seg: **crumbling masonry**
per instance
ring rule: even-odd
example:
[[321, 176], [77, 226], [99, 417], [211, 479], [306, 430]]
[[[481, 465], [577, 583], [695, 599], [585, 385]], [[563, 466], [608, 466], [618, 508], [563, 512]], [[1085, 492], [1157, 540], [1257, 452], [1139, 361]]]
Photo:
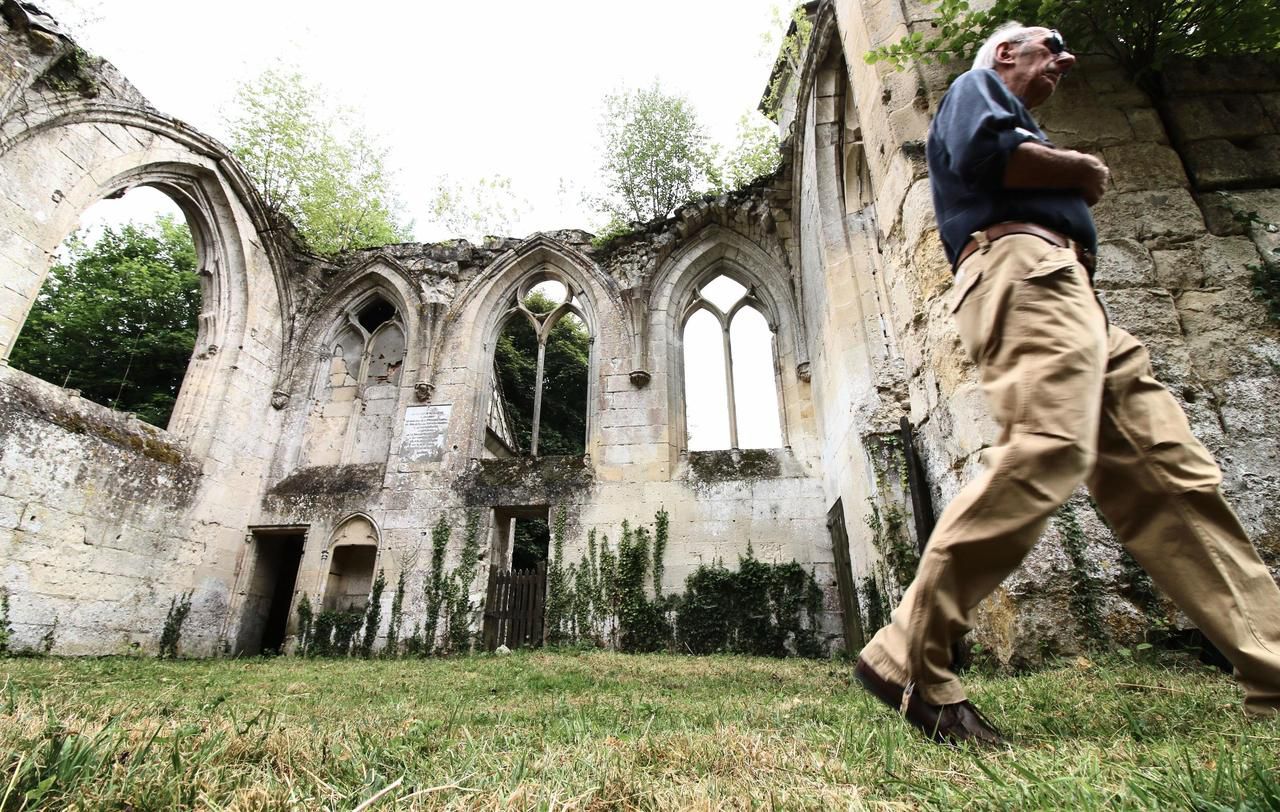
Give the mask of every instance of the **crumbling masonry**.
[[[775, 177], [737, 193], [696, 203], [600, 248], [573, 229], [472, 244], [395, 245], [322, 259], [299, 250], [286, 225], [274, 221], [227, 148], [153, 108], [109, 65], [87, 57], [49, 20], [16, 0], [4, 0], [0, 37], [0, 583], [11, 595], [15, 647], [36, 647], [57, 618], [56, 653], [154, 651], [171, 599], [192, 593], [181, 649], [188, 654], [259, 651], [281, 575], [301, 555], [291, 601], [306, 593], [317, 607], [364, 599], [374, 570], [419, 586], [426, 574], [430, 527], [477, 510], [486, 535], [477, 597], [489, 564], [505, 564], [511, 518], [566, 508], [568, 558], [579, 558], [590, 528], [614, 535], [623, 519], [646, 521], [664, 506], [672, 519], [664, 586], [675, 593], [699, 563], [733, 562], [751, 546], [758, 559], [800, 562], [825, 590], [821, 634], [834, 648], [856, 640], [870, 590], [895, 598], [919, 533], [977, 466], [994, 430], [949, 319], [950, 276], [932, 220], [922, 146], [930, 111], [945, 90], [945, 69], [927, 67], [896, 73], [862, 60], [868, 50], [927, 24], [891, 4], [825, 0], [808, 5], [814, 28], [800, 68], [783, 76], [784, 165]], [[1167, 100], [1156, 105], [1111, 64], [1088, 60], [1043, 111], [1044, 126], [1058, 144], [1099, 154], [1112, 169], [1114, 187], [1096, 210], [1103, 241], [1098, 281], [1111, 316], [1150, 344], [1157, 368], [1225, 469], [1225, 487], [1270, 567], [1280, 566], [1280, 335], [1253, 287], [1280, 242], [1280, 82], [1275, 69], [1249, 62], [1169, 68]], [[94, 201], [142, 184], [165, 191], [183, 210], [197, 242], [204, 301], [198, 339], [171, 424], [155, 428], [3, 364], [62, 240]], [[1133, 640], [1156, 618], [1178, 623], [1145, 589], [1083, 493], [1065, 508], [1025, 567], [986, 604], [976, 639], [1007, 662], [1078, 649], [1095, 636]], [[583, 457], [509, 457], [493, 382], [494, 346], [514, 297], [546, 278], [565, 283], [591, 339]], [[722, 274], [743, 285], [772, 332], [773, 358], [753, 359], [775, 378], [782, 443], [766, 450], [689, 450], [681, 331], [703, 284]], [[424, 611], [417, 586], [406, 601], [407, 625]], [[447, 556], [458, 557], [463, 534], [455, 531]]]

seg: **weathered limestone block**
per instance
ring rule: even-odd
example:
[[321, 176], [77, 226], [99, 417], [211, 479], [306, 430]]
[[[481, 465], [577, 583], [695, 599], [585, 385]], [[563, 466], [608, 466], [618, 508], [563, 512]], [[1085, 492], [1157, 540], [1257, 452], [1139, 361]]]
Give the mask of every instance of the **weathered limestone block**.
[[1152, 252], [1155, 262], [1155, 276], [1161, 286], [1176, 291], [1207, 287], [1234, 286], [1247, 288], [1251, 283], [1252, 272], [1249, 266], [1259, 262], [1256, 247], [1247, 238], [1207, 236], [1193, 243]]
[[[1197, 371], [1206, 382], [1217, 384], [1239, 375], [1255, 376], [1273, 371], [1271, 359], [1257, 352], [1261, 345], [1270, 345], [1273, 354], [1276, 341], [1276, 331], [1268, 325], [1265, 309], [1252, 297], [1249, 287], [1227, 287], [1222, 289], [1184, 291], [1177, 299], [1178, 315]], [[1243, 336], [1249, 336], [1250, 340], [1242, 341]]]
[[1175, 242], [1193, 238], [1204, 231], [1204, 222], [1198, 207], [1185, 189], [1177, 188], [1150, 191], [1116, 192], [1105, 195], [1093, 210], [1101, 239], [1126, 238], [1141, 240], [1164, 238]]
[[1237, 139], [1248, 138], [1275, 132], [1270, 120], [1257, 96], [1245, 94], [1223, 94], [1193, 97], [1173, 98], [1168, 103], [1176, 141], [1191, 142], [1209, 139]]
[[1268, 61], [1245, 56], [1241, 57], [1219, 57], [1212, 60], [1197, 60], [1183, 59], [1171, 61], [1163, 70], [1165, 85], [1172, 95], [1209, 94], [1223, 92], [1262, 92], [1280, 89], [1280, 81], [1277, 77], [1273, 64]]
[[1133, 142], [1135, 138], [1129, 119], [1123, 110], [1112, 107], [1091, 107], [1085, 112], [1064, 103], [1048, 105], [1039, 116], [1040, 125], [1054, 144], [1061, 147], [1085, 151]]
[[1103, 289], [1111, 288], [1147, 287], [1153, 283], [1155, 266], [1151, 253], [1140, 243], [1132, 239], [1118, 238], [1099, 242], [1099, 252], [1094, 280], [1096, 286]]
[[1272, 92], [1259, 94], [1258, 98], [1265, 112], [1271, 120], [1274, 131], [1280, 132], [1280, 92]]
[[1151, 143], [1134, 143], [1103, 148], [1104, 160], [1110, 170], [1115, 190], [1121, 192], [1171, 188], [1188, 184], [1179, 155], [1169, 147]]
[[1155, 110], [1149, 107], [1142, 107], [1134, 109], [1129, 109], [1125, 112], [1132, 130], [1135, 142], [1149, 142], [1161, 144], [1169, 144], [1168, 136], [1163, 123]]
[[1205, 190], [1253, 185], [1280, 184], [1280, 135], [1262, 135], [1243, 139], [1210, 139], [1187, 144], [1183, 150], [1198, 189]]

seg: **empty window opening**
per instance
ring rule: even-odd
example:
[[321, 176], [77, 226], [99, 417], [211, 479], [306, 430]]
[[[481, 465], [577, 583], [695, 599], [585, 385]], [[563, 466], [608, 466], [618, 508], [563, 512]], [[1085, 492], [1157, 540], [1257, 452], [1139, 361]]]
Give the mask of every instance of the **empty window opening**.
[[494, 377], [486, 433], [486, 451], [492, 456], [527, 455], [531, 456], [582, 455], [586, 448], [587, 404], [591, 335], [578, 298], [566, 280], [551, 277], [545, 272], [529, 279], [513, 297], [495, 348]]
[[196, 342], [202, 297], [196, 246], [181, 210], [164, 192], [148, 187], [137, 187], [118, 197], [99, 201], [82, 214], [77, 229], [56, 249], [54, 262], [11, 353], [9, 363], [16, 368], [66, 388], [78, 390], [83, 397], [111, 408], [135, 413], [144, 421], [163, 428], [168, 424]]
[[722, 273], [699, 287], [689, 308], [682, 336], [684, 368], [687, 447], [690, 451], [736, 448], [775, 448], [783, 446], [774, 343], [775, 334], [753, 289]]
[[365, 610], [369, 595], [372, 586], [378, 551], [377, 532], [369, 520], [361, 516], [355, 516], [343, 523], [335, 533], [329, 550], [327, 575], [322, 609], [337, 611]]
[[252, 539], [252, 568], [248, 577], [237, 648], [237, 652], [244, 655], [275, 654], [282, 653], [295, 591], [299, 565], [304, 548], [305, 530], [253, 530]]

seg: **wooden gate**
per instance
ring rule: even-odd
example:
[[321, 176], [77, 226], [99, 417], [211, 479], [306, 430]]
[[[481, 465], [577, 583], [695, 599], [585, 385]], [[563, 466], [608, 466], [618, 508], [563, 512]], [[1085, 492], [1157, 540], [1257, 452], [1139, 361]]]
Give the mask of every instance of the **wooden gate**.
[[543, 618], [546, 590], [546, 561], [538, 563], [536, 569], [511, 571], [491, 567], [485, 605], [483, 640], [485, 649], [491, 651], [503, 645], [511, 649], [527, 646], [540, 646], [543, 641]]
[[837, 499], [827, 513], [827, 526], [831, 539], [845, 641], [846, 651], [850, 653], [859, 652], [865, 643], [865, 634], [861, 616], [861, 612], [849, 555], [847, 531], [841, 497]]

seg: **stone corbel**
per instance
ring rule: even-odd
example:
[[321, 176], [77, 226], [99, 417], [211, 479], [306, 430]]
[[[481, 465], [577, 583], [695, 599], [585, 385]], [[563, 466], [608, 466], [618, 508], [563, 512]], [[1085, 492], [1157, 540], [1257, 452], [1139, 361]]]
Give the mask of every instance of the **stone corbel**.
[[798, 364], [796, 368], [796, 372], [799, 379], [804, 382], [807, 383], [811, 382], [811, 365], [809, 361], [803, 361]]
[[646, 287], [638, 286], [623, 290], [623, 301], [630, 321], [632, 349], [632, 370], [629, 376], [633, 386], [642, 387], [648, 384], [651, 378], [648, 355], [649, 299], [650, 290]]
[[420, 306], [420, 337], [418, 379], [414, 384], [415, 399], [420, 402], [430, 401], [435, 388], [434, 380], [436, 374], [444, 323], [448, 307], [446, 303], [437, 301], [424, 301]]

